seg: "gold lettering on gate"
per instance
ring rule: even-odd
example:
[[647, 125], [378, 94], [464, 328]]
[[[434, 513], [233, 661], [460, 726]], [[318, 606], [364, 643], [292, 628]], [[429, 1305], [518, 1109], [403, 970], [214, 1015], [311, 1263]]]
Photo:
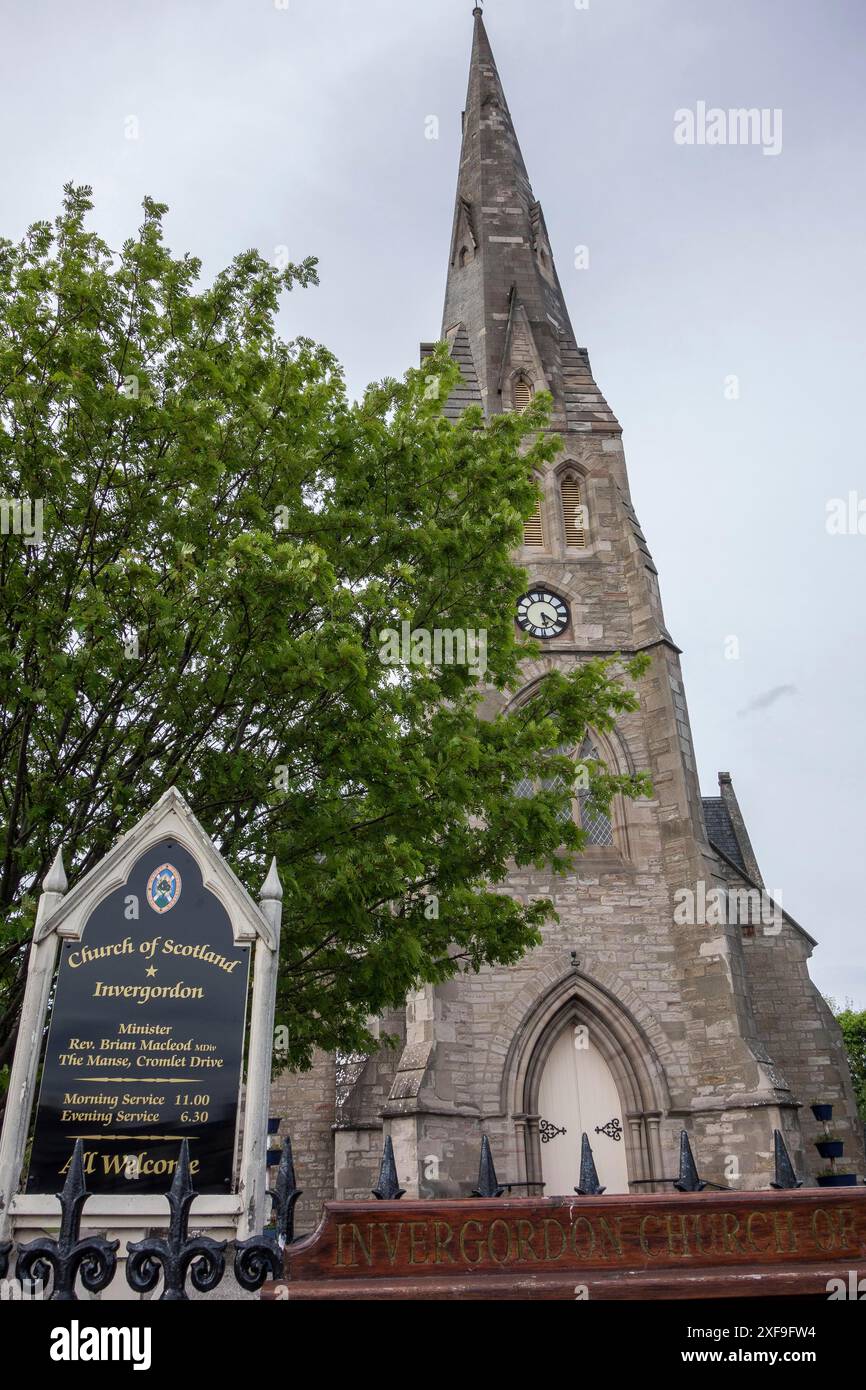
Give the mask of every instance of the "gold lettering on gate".
[[[544, 1245], [545, 1253], [544, 1258], [546, 1262], [555, 1262], [561, 1259], [567, 1248], [567, 1238], [566, 1233], [559, 1221], [552, 1218], [548, 1218], [543, 1221]], [[551, 1227], [556, 1228], [560, 1241], [560, 1246], [558, 1251], [554, 1253], [551, 1249], [549, 1236]]]
[[[512, 1231], [506, 1222], [501, 1219], [496, 1219], [490, 1225], [487, 1238], [487, 1249], [491, 1261], [496, 1264], [507, 1264], [512, 1256]], [[497, 1241], [496, 1234], [497, 1228], [501, 1228], [505, 1235], [505, 1249], [502, 1255], [497, 1254]]]
[[732, 1213], [722, 1213], [722, 1229], [725, 1252], [733, 1254], [743, 1254], [748, 1253], [742, 1243], [737, 1241], [740, 1231], [740, 1223], [737, 1217]]
[[718, 1224], [714, 1213], [710, 1219], [711, 1234], [706, 1242], [705, 1231], [702, 1215], [696, 1215], [694, 1219], [694, 1238], [697, 1251], [702, 1254], [712, 1253], [715, 1247], [718, 1233]]
[[[683, 1214], [667, 1217], [668, 1231], [668, 1251], [670, 1255], [677, 1255], [683, 1258], [692, 1258], [692, 1253], [689, 1246], [687, 1219]], [[680, 1250], [675, 1249], [674, 1242], [678, 1238], [682, 1246]], [[679, 1230], [673, 1229], [678, 1224]]]
[[424, 1221], [409, 1222], [410, 1264], [424, 1264], [428, 1262], [428, 1251], [424, 1243], [429, 1233], [428, 1223]]
[[[591, 1257], [595, 1250], [595, 1233], [589, 1220], [585, 1217], [577, 1217], [573, 1223], [571, 1230], [571, 1247], [576, 1257], [586, 1259]], [[586, 1249], [578, 1247], [578, 1227], [585, 1228]]]
[[395, 1264], [400, 1245], [400, 1241], [405, 1224], [401, 1222], [397, 1224], [396, 1235], [392, 1246], [390, 1234], [390, 1227], [388, 1223], [380, 1223], [383, 1239], [391, 1266]]
[[[357, 1243], [368, 1267], [372, 1267], [373, 1262], [372, 1243], [372, 1238], [375, 1227], [374, 1223], [369, 1223], [367, 1229], [367, 1242], [366, 1244], [358, 1225], [354, 1223], [350, 1223], [347, 1228], [344, 1224], [338, 1227], [338, 1264], [352, 1266], [359, 1264], [355, 1252]], [[347, 1261], [343, 1259], [344, 1249], [343, 1243], [344, 1233], [347, 1229], [351, 1236], [350, 1257]]]
[[605, 1251], [605, 1240], [610, 1245], [612, 1253], [621, 1257], [623, 1253], [622, 1242], [622, 1218], [617, 1217], [614, 1222], [616, 1228], [612, 1230], [608, 1221], [604, 1216], [599, 1219], [599, 1229], [601, 1237], [601, 1251], [602, 1257], [606, 1258]]
[[337, 1258], [336, 1262], [338, 1267], [344, 1267], [355, 1262], [353, 1261], [344, 1259], [344, 1239], [347, 1228], [343, 1223], [337, 1225]]
[[839, 1231], [840, 1245], [843, 1250], [859, 1248], [856, 1230], [852, 1229], [852, 1224], [855, 1220], [855, 1213], [852, 1208], [847, 1207], [838, 1209]]
[[799, 1247], [837, 1256], [860, 1250], [860, 1213], [853, 1207], [759, 1209], [748, 1210], [660, 1211], [622, 1215], [593, 1213], [557, 1216], [518, 1217], [516, 1213], [465, 1220], [460, 1226], [443, 1219], [336, 1223], [335, 1265], [360, 1271], [377, 1267], [464, 1265], [475, 1268], [564, 1264], [579, 1266], [588, 1262], [639, 1263], [642, 1255], [649, 1264], [735, 1262], [797, 1255]]
[[517, 1250], [517, 1262], [524, 1262], [526, 1258], [525, 1252], [528, 1251], [529, 1261], [538, 1262], [541, 1258], [534, 1249], [531, 1243], [537, 1233], [532, 1221], [525, 1219], [519, 1219], [516, 1224], [518, 1249]]
[[639, 1238], [642, 1251], [650, 1258], [658, 1257], [662, 1253], [661, 1250], [653, 1250], [649, 1245], [647, 1241], [647, 1237], [649, 1233], [649, 1224], [652, 1223], [657, 1226], [661, 1223], [659, 1218], [648, 1215], [641, 1219], [639, 1231]]
[[812, 1213], [811, 1224], [812, 1233], [816, 1244], [822, 1252], [827, 1252], [833, 1249], [837, 1242], [837, 1234], [832, 1213], [822, 1209], [817, 1209]]
[[[480, 1221], [471, 1220], [464, 1223], [460, 1231], [459, 1245], [462, 1258], [469, 1264], [478, 1264], [482, 1261], [481, 1243], [483, 1227]], [[471, 1238], [475, 1249], [475, 1259], [471, 1258], [467, 1251], [467, 1233], [470, 1227], [474, 1227], [479, 1234]]]
[[[450, 1224], [444, 1221], [435, 1221], [434, 1226], [435, 1263], [443, 1263], [446, 1259], [452, 1264], [456, 1263], [454, 1255], [447, 1248], [454, 1239], [454, 1231]], [[443, 1239], [442, 1232], [447, 1232], [447, 1236]]]
[[766, 1214], [759, 1212], [751, 1212], [748, 1217], [746, 1223], [747, 1238], [750, 1246], [753, 1250], [760, 1252], [769, 1250], [769, 1236], [766, 1230], [762, 1233], [762, 1237], [768, 1242], [763, 1245], [758, 1245], [754, 1226], [756, 1222], [763, 1222], [766, 1229], [767, 1219]]
[[784, 1212], [773, 1213], [773, 1218], [776, 1253], [796, 1253], [798, 1248], [798, 1235], [793, 1222], [793, 1215], [789, 1209]]

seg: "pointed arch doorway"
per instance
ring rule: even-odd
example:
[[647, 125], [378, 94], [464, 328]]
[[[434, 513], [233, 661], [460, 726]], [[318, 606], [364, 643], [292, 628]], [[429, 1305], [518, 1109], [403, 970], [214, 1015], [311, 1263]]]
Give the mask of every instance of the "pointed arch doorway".
[[581, 1136], [586, 1131], [592, 1146], [600, 1183], [611, 1193], [629, 1193], [629, 1183], [623, 1108], [613, 1073], [601, 1051], [595, 1046], [586, 1027], [572, 1019], [558, 1032], [543, 1063], [538, 1090], [539, 1129], [542, 1173], [545, 1196], [572, 1195], [578, 1182]]

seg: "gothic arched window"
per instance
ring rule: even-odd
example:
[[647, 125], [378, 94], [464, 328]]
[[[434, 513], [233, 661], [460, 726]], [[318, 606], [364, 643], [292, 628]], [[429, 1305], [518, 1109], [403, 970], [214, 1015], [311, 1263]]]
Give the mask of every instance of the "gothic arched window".
[[[614, 843], [612, 825], [609, 816], [602, 812], [594, 811], [590, 806], [590, 794], [588, 788], [579, 785], [577, 796], [577, 813], [580, 826], [586, 833], [588, 844], [598, 847], [612, 847]], [[602, 761], [591, 737], [588, 733], [581, 746], [578, 758], [581, 765]]]
[[[566, 822], [574, 816], [582, 830], [586, 833], [588, 846], [609, 848], [614, 846], [613, 828], [609, 816], [590, 807], [590, 792], [583, 784], [586, 779], [580, 775], [581, 766], [592, 762], [603, 762], [589, 733], [583, 741], [577, 758], [578, 768], [578, 781], [575, 799], [571, 809], [565, 807], [560, 814], [561, 821]], [[515, 794], [522, 797], [532, 797], [537, 790], [559, 789], [565, 784], [558, 778], [536, 782], [524, 777], [515, 789]], [[564, 753], [570, 751], [563, 746], [557, 752]]]

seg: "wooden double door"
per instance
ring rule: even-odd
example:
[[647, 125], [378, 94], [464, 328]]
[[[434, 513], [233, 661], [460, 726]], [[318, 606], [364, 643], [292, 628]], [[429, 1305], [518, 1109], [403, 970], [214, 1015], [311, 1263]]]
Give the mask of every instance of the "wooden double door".
[[592, 1146], [600, 1183], [611, 1193], [629, 1193], [624, 1116], [614, 1076], [605, 1058], [592, 1041], [587, 1029], [578, 1024], [568, 1024], [558, 1035], [546, 1060], [541, 1078], [538, 1104], [544, 1196], [573, 1195], [579, 1176], [581, 1134], [587, 1132]]

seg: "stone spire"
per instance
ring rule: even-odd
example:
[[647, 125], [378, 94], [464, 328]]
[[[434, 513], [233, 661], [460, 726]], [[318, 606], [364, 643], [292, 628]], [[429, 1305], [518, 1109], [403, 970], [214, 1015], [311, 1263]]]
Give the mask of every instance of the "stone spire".
[[490, 415], [512, 408], [515, 384], [519, 381], [553, 392], [555, 404], [554, 428], [585, 430], [602, 426], [607, 432], [620, 430], [591, 377], [586, 353], [578, 349], [554, 261], [540, 204], [535, 198], [479, 6], [474, 12], [474, 35], [443, 323], [443, 337], [448, 338], [474, 396]]

